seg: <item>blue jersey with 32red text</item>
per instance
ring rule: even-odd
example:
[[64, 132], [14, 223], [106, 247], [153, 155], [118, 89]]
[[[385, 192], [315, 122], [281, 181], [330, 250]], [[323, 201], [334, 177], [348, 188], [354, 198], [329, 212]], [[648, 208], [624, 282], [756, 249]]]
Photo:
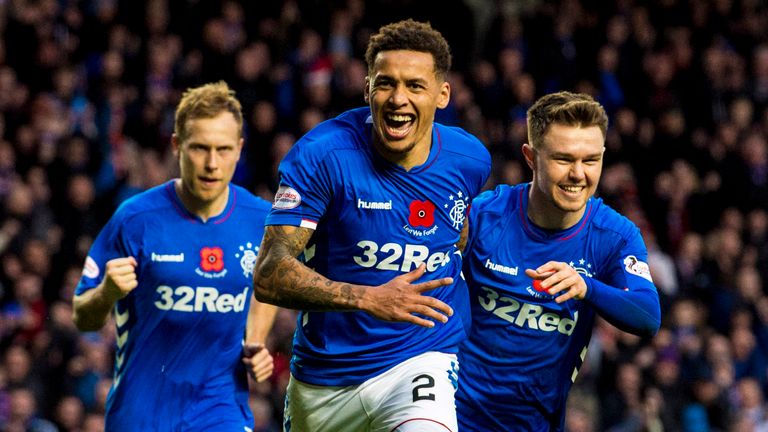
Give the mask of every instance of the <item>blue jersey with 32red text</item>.
[[315, 231], [303, 255], [307, 265], [332, 280], [376, 286], [425, 264], [427, 273], [417, 282], [453, 276], [454, 284], [426, 292], [455, 308], [455, 315], [445, 324], [438, 323], [431, 329], [405, 323], [383, 322], [363, 312], [300, 312], [295, 333], [291, 371], [300, 381], [318, 385], [354, 385], [379, 374], [410, 357], [429, 351], [455, 353], [459, 343], [466, 335], [463, 308], [467, 307], [466, 288], [461, 284], [461, 255], [456, 246], [470, 200], [479, 193], [490, 172], [490, 156], [484, 146], [474, 137], [458, 128], [434, 124], [430, 154], [425, 163], [408, 171], [383, 159], [372, 147], [372, 124], [368, 107], [352, 110], [320, 124], [298, 141], [280, 165], [280, 186], [266, 225], [286, 225], [307, 227]]
[[162, 430], [168, 431], [251, 431], [253, 418], [248, 405], [248, 388], [246, 370], [241, 361], [246, 319], [252, 293], [252, 275], [270, 204], [235, 185], [230, 184], [228, 202], [223, 213], [204, 222], [186, 210], [176, 194], [173, 180], [133, 197], [122, 204], [96, 239], [91, 249], [76, 293], [80, 294], [95, 287], [103, 280], [106, 261], [119, 257], [134, 256], [137, 261], [138, 286], [115, 305], [116, 355], [113, 385], [107, 398], [106, 431]]
[[[637, 226], [596, 198], [589, 199], [582, 219], [571, 228], [560, 231], [543, 230], [532, 224], [526, 213], [530, 184], [500, 186], [481, 195], [473, 201], [469, 218], [470, 236], [465, 254], [464, 273], [469, 287], [472, 316], [471, 332], [459, 351], [460, 374], [457, 407], [461, 432], [526, 431], [563, 431], [567, 395], [584, 359], [597, 313], [621, 329], [645, 336], [655, 334], [660, 322], [659, 298], [647, 264], [647, 251]], [[556, 296], [545, 292], [524, 273], [525, 269], [535, 269], [549, 261], [569, 263], [586, 282], [588, 289], [585, 300], [570, 300], [558, 305], [554, 300]]]

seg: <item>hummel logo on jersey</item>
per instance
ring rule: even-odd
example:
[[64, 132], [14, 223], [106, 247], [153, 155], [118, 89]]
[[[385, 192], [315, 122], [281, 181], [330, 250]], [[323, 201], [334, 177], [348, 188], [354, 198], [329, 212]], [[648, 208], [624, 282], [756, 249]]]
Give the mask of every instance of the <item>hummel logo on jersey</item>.
[[358, 198], [357, 208], [361, 209], [382, 210], [392, 210], [392, 200], [386, 201], [388, 202], [366, 201]]
[[515, 276], [519, 275], [518, 274], [518, 266], [510, 267], [499, 264], [494, 263], [487, 259], [485, 265], [485, 267], [493, 271], [499, 272]]
[[127, 310], [122, 313], [122, 315], [119, 311], [117, 306], [115, 306], [115, 322], [118, 328], [119, 327], [123, 327], [128, 320], [129, 318], [129, 313]]
[[156, 262], [184, 262], [184, 253], [174, 254], [157, 254], [153, 252], [151, 254], [151, 261]]

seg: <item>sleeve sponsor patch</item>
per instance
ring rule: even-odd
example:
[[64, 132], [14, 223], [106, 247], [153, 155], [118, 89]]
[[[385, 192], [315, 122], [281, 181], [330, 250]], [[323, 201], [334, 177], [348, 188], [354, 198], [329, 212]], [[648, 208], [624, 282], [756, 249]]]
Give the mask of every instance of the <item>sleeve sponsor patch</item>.
[[275, 197], [272, 207], [276, 209], [280, 209], [285, 210], [296, 208], [301, 202], [301, 197], [299, 193], [294, 189], [288, 186], [280, 186], [277, 191]]
[[633, 255], [628, 255], [630, 256], [625, 257], [623, 261], [625, 268], [627, 272], [641, 277], [653, 283], [652, 279], [649, 266], [647, 263], [640, 261]]
[[99, 267], [95, 261], [92, 257], [88, 256], [85, 261], [85, 263], [82, 271], [82, 275], [88, 278], [93, 279], [97, 278], [99, 275]]

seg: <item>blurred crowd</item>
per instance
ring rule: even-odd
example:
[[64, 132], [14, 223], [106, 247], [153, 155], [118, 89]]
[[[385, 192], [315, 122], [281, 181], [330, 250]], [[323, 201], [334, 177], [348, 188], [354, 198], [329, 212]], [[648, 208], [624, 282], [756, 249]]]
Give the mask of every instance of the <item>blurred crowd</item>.
[[[768, 30], [768, 4], [759, 0], [557, 0], [218, 0], [0, 0], [0, 262], [0, 431], [100, 431], [112, 372], [114, 332], [112, 323], [99, 332], [78, 334], [71, 321], [71, 298], [91, 241], [114, 210], [126, 198], [177, 175], [169, 148], [175, 105], [185, 88], [223, 78], [235, 89], [245, 111], [245, 149], [234, 180], [269, 200], [276, 189], [276, 166], [298, 137], [322, 120], [362, 104], [366, 67], [362, 59], [369, 35], [381, 25], [407, 17], [429, 22], [446, 36], [454, 53], [451, 105], [437, 114], [440, 122], [464, 127], [482, 140], [493, 154], [494, 171], [487, 187], [529, 180], [519, 147], [526, 141], [525, 112], [537, 96], [560, 89], [591, 93], [607, 108], [611, 121], [599, 196], [639, 225], [649, 248], [651, 269], [662, 299], [663, 327], [655, 338], [641, 341], [600, 321], [569, 402], [568, 431], [768, 431]], [[279, 431], [295, 312], [282, 310], [269, 343], [276, 356], [276, 373], [269, 382], [251, 386], [257, 432]]]

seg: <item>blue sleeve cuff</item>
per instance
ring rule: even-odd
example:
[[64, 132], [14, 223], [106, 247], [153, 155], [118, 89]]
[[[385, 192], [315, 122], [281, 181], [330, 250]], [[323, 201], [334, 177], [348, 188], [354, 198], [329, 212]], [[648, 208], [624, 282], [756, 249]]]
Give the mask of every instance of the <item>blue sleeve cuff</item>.
[[626, 288], [620, 288], [611, 286], [592, 278], [584, 278], [587, 285], [587, 294], [584, 299], [594, 307], [597, 313], [619, 329], [644, 337], [650, 337], [656, 334], [660, 326], [661, 320], [661, 313], [658, 293], [653, 285], [649, 286], [635, 286]]

